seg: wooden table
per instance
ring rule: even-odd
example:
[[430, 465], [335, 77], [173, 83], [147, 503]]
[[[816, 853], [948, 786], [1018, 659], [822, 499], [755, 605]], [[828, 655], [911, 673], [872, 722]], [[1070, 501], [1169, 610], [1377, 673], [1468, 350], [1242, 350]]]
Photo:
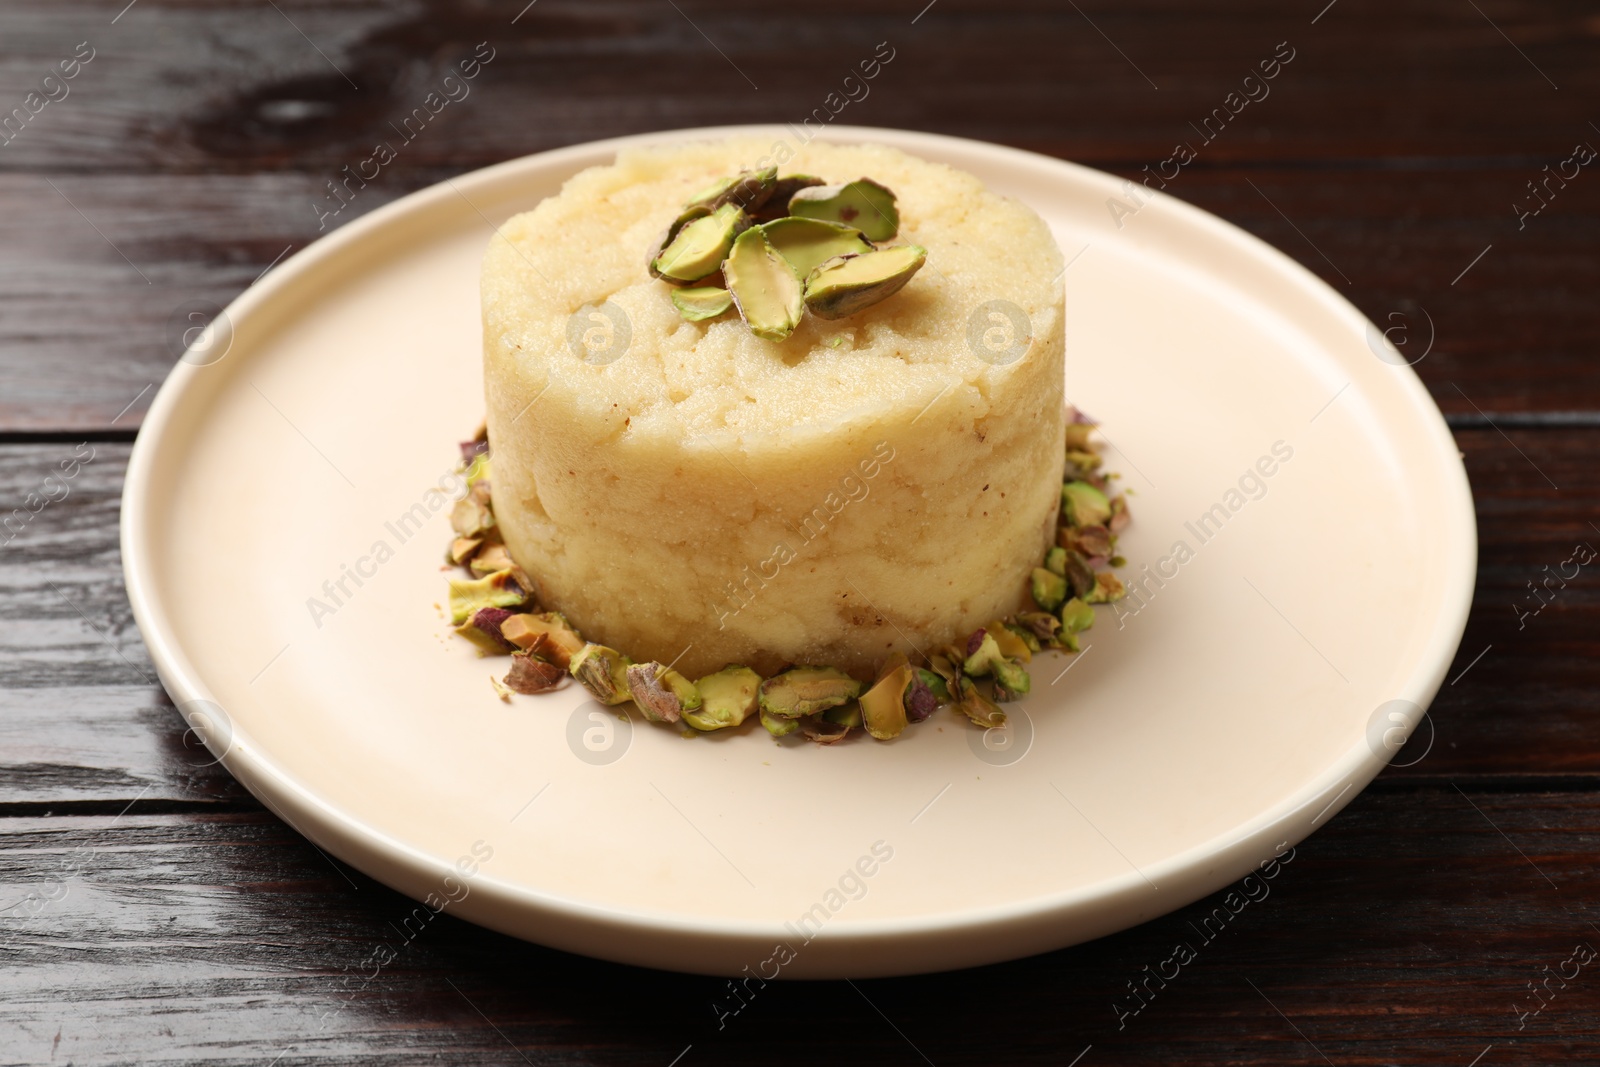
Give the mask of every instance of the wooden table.
[[[1599, 545], [1600, 175], [1569, 161], [1580, 144], [1600, 145], [1600, 14], [1577, 0], [1232, 1], [1205, 15], [1184, 4], [944, 0], [820, 0], [784, 6], [702, 0], [320, 0], [16, 0], [0, 9], [0, 113], [17, 107], [0, 159], [0, 510], [11, 514], [0, 563], [0, 1063], [625, 1063], [647, 1065], [771, 1062], [1142, 1064], [1553, 1064], [1597, 1061], [1600, 975], [1575, 961], [1600, 944], [1600, 733], [1595, 728], [1600, 579], [1591, 565], [1535, 602], [1530, 591], [1584, 543]], [[1453, 426], [1476, 493], [1482, 552], [1472, 624], [1430, 717], [1436, 739], [1424, 759], [1388, 772], [1299, 850], [1264, 902], [1251, 906], [1135, 1016], [1113, 1008], [1217, 898], [1089, 945], [976, 971], [897, 980], [775, 985], [719, 1030], [710, 1007], [724, 983], [598, 963], [517, 942], [445, 916], [409, 942], [397, 930], [408, 901], [310, 847], [201, 755], [153, 675], [122, 590], [116, 528], [124, 462], [192, 301], [226, 303], [272, 264], [330, 227], [444, 177], [519, 155], [615, 134], [707, 124], [800, 119], [838, 107], [837, 122], [933, 130], [1026, 147], [1136, 178], [1186, 140], [1203, 148], [1168, 188], [1296, 256], [1395, 334]], [[494, 55], [470, 85], [333, 220], [311, 206], [483, 41]], [[1265, 85], [1209, 142], [1190, 125]], [[893, 53], [864, 90], [846, 78], [863, 59]], [[380, 942], [400, 951], [375, 978], [360, 965]], [[1262, 61], [1291, 52], [1273, 80], [1245, 82]], [[75, 477], [45, 481], [76, 458]]]

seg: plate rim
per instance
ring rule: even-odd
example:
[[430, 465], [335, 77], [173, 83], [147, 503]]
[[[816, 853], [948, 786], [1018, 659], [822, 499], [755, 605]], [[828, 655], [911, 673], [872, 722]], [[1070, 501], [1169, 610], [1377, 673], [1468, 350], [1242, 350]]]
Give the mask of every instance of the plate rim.
[[[1357, 738], [1344, 754], [1281, 801], [1226, 830], [1143, 867], [1084, 886], [1000, 904], [927, 915], [832, 921], [808, 952], [804, 977], [856, 977], [916, 973], [997, 962], [1080, 943], [1166, 914], [1241, 878], [1263, 861], [1262, 842], [1277, 838], [1296, 845], [1356, 797], [1387, 763]], [[540, 943], [614, 961], [710, 974], [734, 973], [697, 965], [696, 947], [753, 948], [783, 937], [778, 922], [748, 919], [716, 920], [657, 914], [542, 891], [480, 871], [470, 879], [473, 892], [450, 910], [475, 923]], [[204, 380], [179, 361], [160, 386], [131, 449], [121, 501], [120, 541], [127, 598], [158, 675], [176, 707], [210, 697], [200, 672], [181, 647], [160, 599], [147, 503], [163, 439], [205, 411], [184, 401]], [[247, 790], [300, 834], [371, 876], [416, 899], [454, 867], [322, 800], [236, 727], [224, 752], [211, 752]], [[780, 124], [749, 124], [656, 131], [570, 145], [471, 170], [400, 197], [307, 244], [229, 302], [224, 312], [235, 327], [309, 268], [366, 239], [401, 217], [528, 169], [558, 167], [640, 145], [793, 132]], [[1444, 417], [1412, 365], [1398, 365], [1398, 388], [1449, 477], [1440, 504], [1441, 532], [1455, 539], [1456, 574], [1446, 575], [1436, 608], [1439, 621], [1392, 699], [1410, 699], [1426, 713], [1460, 645], [1474, 596], [1478, 545], [1474, 504], [1464, 465]], [[875, 142], [918, 152], [987, 156], [1002, 164], [1118, 194], [1123, 180], [1082, 164], [982, 140], [911, 130], [838, 125], [808, 137], [834, 143]], [[1377, 329], [1348, 299], [1292, 257], [1230, 222], [1167, 193], [1146, 190], [1166, 212], [1270, 268], [1358, 332]], [[1128, 910], [1128, 897], [1150, 881], [1175, 887]], [[1079, 931], [1067, 940], [1039, 936], [1040, 928], [1069, 927]], [[1342, 783], [1344, 789], [1308, 822], [1308, 811]], [[892, 949], [898, 960], [876, 959], [873, 949]], [[931, 939], [937, 942], [909, 952], [905, 942]], [[593, 941], [600, 932], [610, 935], [606, 946]]]

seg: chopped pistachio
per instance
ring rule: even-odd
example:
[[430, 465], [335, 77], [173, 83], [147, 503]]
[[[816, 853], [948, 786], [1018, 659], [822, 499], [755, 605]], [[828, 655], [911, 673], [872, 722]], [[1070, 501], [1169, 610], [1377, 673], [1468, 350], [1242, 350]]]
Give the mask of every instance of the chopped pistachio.
[[765, 205], [777, 188], [776, 167], [769, 167], [759, 171], [746, 170], [730, 178], [721, 179], [697, 193], [685, 205], [685, 211], [700, 207], [712, 211], [726, 205], [736, 205], [748, 212], [753, 212]]
[[[1004, 659], [992, 634], [985, 630], [979, 630], [972, 636], [977, 642], [976, 648], [968, 654], [962, 664], [962, 670], [967, 676], [980, 677], [992, 673], [994, 663]], [[968, 639], [970, 648], [972, 639]]]
[[752, 214], [760, 221], [770, 221], [782, 217], [789, 216], [789, 203], [794, 194], [803, 188], [824, 185], [823, 179], [811, 175], [797, 174], [776, 179], [771, 196]]
[[485, 607], [477, 610], [461, 625], [456, 628], [455, 633], [478, 646], [485, 654], [502, 655], [512, 652], [514, 645], [503, 636], [502, 624], [508, 619], [513, 617], [513, 613], [503, 608], [495, 607]]
[[1062, 511], [1066, 522], [1073, 526], [1085, 526], [1105, 523], [1110, 517], [1110, 504], [1103, 492], [1088, 482], [1079, 480], [1064, 483], [1062, 489]]
[[1003, 727], [1007, 719], [1006, 713], [999, 706], [982, 695], [973, 681], [963, 676], [959, 680], [960, 695], [956, 705], [958, 709], [977, 725], [989, 728]]
[[1066, 598], [1068, 589], [1066, 578], [1045, 568], [1033, 568], [1030, 589], [1032, 597], [1041, 609], [1048, 612], [1054, 612]]
[[483, 538], [456, 537], [452, 541], [446, 555], [447, 561], [456, 565], [461, 565], [466, 563], [483, 543]]
[[832, 744], [844, 739], [853, 730], [851, 725], [830, 720], [823, 715], [814, 715], [796, 720], [802, 733], [808, 740], [822, 744]]
[[863, 718], [859, 702], [838, 706], [824, 711], [820, 717], [828, 721], [851, 727], [859, 727], [863, 725]]
[[703, 703], [701, 695], [693, 683], [674, 670], [655, 662], [628, 665], [625, 673], [628, 690], [648, 721], [674, 723], [680, 721], [684, 712], [698, 709]]
[[760, 720], [764, 728], [774, 737], [784, 737], [799, 728], [799, 720], [795, 718], [782, 717], [769, 714], [766, 710], [761, 710], [759, 714]]
[[1018, 662], [1008, 659], [1000, 659], [994, 665], [994, 685], [995, 701], [1000, 702], [1014, 701], [1031, 691], [1031, 677], [1025, 668]]
[[1058, 545], [1049, 549], [1044, 560], [1044, 567], [1053, 573], [1064, 577], [1066, 572], [1065, 567], [1065, 548]]
[[1016, 659], [1025, 663], [1031, 661], [1033, 651], [1022, 637], [1010, 629], [1001, 621], [996, 620], [986, 624], [985, 629], [993, 637], [1003, 656], [1010, 659]]
[[626, 702], [631, 696], [627, 671], [630, 662], [626, 656], [614, 649], [588, 642], [579, 652], [571, 657], [568, 670], [601, 704], [614, 705]]
[[901, 289], [926, 261], [926, 250], [916, 245], [899, 245], [862, 253], [837, 256], [815, 267], [806, 277], [804, 291], [805, 305], [813, 313], [824, 319], [839, 319], [856, 313], [885, 299]]
[[502, 623], [501, 632], [507, 640], [525, 650], [531, 650], [542, 640], [545, 646], [538, 654], [564, 669], [571, 669], [571, 659], [585, 648], [585, 641], [560, 613], [549, 612], [538, 614], [518, 614]]
[[493, 514], [489, 507], [469, 495], [455, 502], [451, 514], [451, 525], [456, 534], [464, 538], [478, 537], [494, 526], [495, 522]]
[[1074, 548], [1085, 556], [1090, 558], [1109, 557], [1112, 548], [1110, 532], [1105, 525], [1093, 524], [1073, 528]]
[[482, 607], [516, 607], [525, 603], [529, 596], [515, 581], [510, 571], [506, 569], [477, 579], [451, 579], [449, 583], [449, 602], [452, 624], [459, 626]]
[[662, 278], [656, 268], [656, 260], [678, 236], [688, 224], [701, 218], [708, 217], [711, 213], [711, 209], [700, 205], [690, 205], [682, 210], [667, 228], [663, 230], [652, 246], [646, 265], [651, 277]]
[[1094, 427], [1094, 423], [1084, 423], [1070, 422], [1066, 428], [1066, 448], [1068, 453], [1079, 452], [1090, 452], [1089, 436]]
[[481, 482], [487, 483], [490, 477], [491, 459], [489, 453], [485, 451], [475, 455], [466, 472], [466, 483], [469, 489], [473, 489]]
[[[1068, 547], [1065, 552], [1065, 576], [1070, 595], [1084, 597], [1094, 588], [1095, 576], [1085, 557], [1074, 549]], [[1069, 539], [1070, 531], [1063, 529], [1061, 533], [1064, 539]]]
[[769, 341], [782, 341], [790, 335], [799, 323], [806, 307], [801, 281], [787, 261], [770, 244], [760, 229], [752, 229], [740, 234], [726, 260], [723, 269], [733, 301], [745, 323], [755, 335]]
[[707, 731], [740, 725], [757, 707], [759, 688], [762, 680], [754, 670], [738, 665], [730, 665], [715, 673], [699, 679], [695, 684], [703, 702], [698, 709], [684, 711], [683, 720], [698, 730]]
[[1096, 575], [1096, 582], [1095, 586], [1086, 599], [1087, 603], [1109, 603], [1123, 599], [1126, 594], [1123, 584], [1117, 576], [1110, 572], [1101, 572]]
[[732, 297], [728, 290], [715, 286], [700, 287], [680, 288], [672, 290], [671, 299], [681, 317], [687, 321], [696, 322], [716, 318], [732, 308]]
[[1101, 456], [1097, 453], [1092, 451], [1068, 449], [1066, 453], [1067, 463], [1077, 470], [1086, 474], [1091, 473], [1099, 469], [1103, 461]]
[[899, 216], [894, 193], [882, 185], [868, 178], [861, 178], [842, 185], [820, 185], [800, 189], [791, 195], [788, 214], [837, 222], [857, 228], [870, 240], [881, 241], [894, 238], [899, 231]]
[[947, 703], [952, 699], [949, 687], [944, 676], [933, 670], [922, 668], [917, 668], [916, 673], [918, 684], [930, 691], [939, 703]]
[[1062, 606], [1060, 613], [1061, 629], [1068, 634], [1076, 634], [1092, 627], [1095, 619], [1093, 608], [1081, 598], [1073, 597]]
[[1110, 500], [1110, 517], [1108, 523], [1108, 527], [1113, 534], [1119, 533], [1122, 529], [1126, 527], [1131, 519], [1126, 501], [1124, 496], [1120, 495]]
[[885, 662], [873, 687], [860, 695], [859, 701], [865, 728], [875, 738], [881, 740], [891, 739], [903, 731], [908, 721], [904, 700], [906, 693], [915, 677], [903, 654], [896, 653]]
[[724, 204], [709, 215], [689, 221], [652, 262], [652, 273], [670, 283], [682, 285], [696, 281], [714, 272], [727, 256], [735, 240], [750, 224], [749, 219], [736, 204]]
[[512, 666], [504, 681], [504, 685], [517, 692], [530, 695], [548, 691], [557, 688], [566, 676], [566, 672], [556, 665], [545, 661], [525, 651], [518, 651], [512, 655]]
[[912, 672], [912, 679], [902, 699], [906, 720], [911, 723], [924, 721], [936, 711], [942, 701], [924, 676], [931, 677], [941, 690], [946, 689], [942, 679], [932, 672], [914, 668]]
[[1037, 612], [1022, 612], [1015, 617], [1018, 623], [1032, 631], [1040, 642], [1042, 647], [1055, 647], [1059, 644], [1058, 633], [1062, 627], [1061, 619], [1051, 613]]
[[759, 705], [764, 714], [790, 718], [797, 718], [814, 714], [843, 704], [859, 696], [862, 688], [861, 684], [842, 671], [826, 667], [797, 667], [765, 680], [759, 688]]
[[516, 565], [504, 543], [496, 542], [483, 548], [470, 560], [469, 568], [472, 573], [482, 575], [504, 570], [512, 570]]
[[1031, 654], [1042, 651], [1042, 646], [1038, 635], [1031, 629], [1021, 624], [1008, 622], [1004, 624], [1006, 629], [1015, 636], [1024, 644]]
[[1126, 558], [1119, 554], [1110, 556], [1108, 563], [1114, 568], [1120, 568], [1126, 566]]
[[858, 229], [834, 222], [794, 216], [786, 216], [764, 224], [760, 227], [772, 247], [789, 262], [798, 276], [804, 280], [819, 264], [838, 256], [871, 252], [873, 248]]

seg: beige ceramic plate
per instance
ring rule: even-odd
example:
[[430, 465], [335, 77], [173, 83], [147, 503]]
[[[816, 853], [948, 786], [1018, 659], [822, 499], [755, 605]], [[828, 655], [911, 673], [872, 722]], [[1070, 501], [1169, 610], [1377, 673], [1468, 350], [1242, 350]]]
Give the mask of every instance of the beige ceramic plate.
[[232, 774], [319, 846], [405, 893], [489, 927], [578, 953], [682, 971], [852, 978], [981, 964], [1068, 945], [1155, 917], [1229, 883], [1327, 821], [1373, 777], [1437, 690], [1465, 624], [1476, 560], [1473, 507], [1451, 435], [1412, 370], [1351, 305], [1285, 256], [1208, 214], [1159, 195], [1116, 224], [1107, 204], [1123, 183], [1096, 171], [993, 145], [898, 131], [839, 128], [828, 139], [881, 141], [959, 167], [1033, 206], [1051, 223], [1067, 258], [1068, 397], [1104, 422], [1136, 516], [1123, 541], [1130, 578], [1156, 571], [1135, 614], [1102, 612], [1081, 656], [1035, 661], [1035, 687], [1002, 746], [945, 712], [892, 744], [778, 745], [759, 732], [686, 741], [671, 730], [591, 715], [580, 690], [501, 703], [488, 684], [492, 667], [451, 636], [439, 612], [447, 518], [435, 489], [482, 410], [476, 275], [491, 228], [627, 144], [749, 131], [701, 130], [590, 144], [513, 161], [422, 191], [349, 224], [282, 264], [230, 306], [164, 384], [135, 447], [124, 500], [123, 543], [131, 602], [166, 687]]

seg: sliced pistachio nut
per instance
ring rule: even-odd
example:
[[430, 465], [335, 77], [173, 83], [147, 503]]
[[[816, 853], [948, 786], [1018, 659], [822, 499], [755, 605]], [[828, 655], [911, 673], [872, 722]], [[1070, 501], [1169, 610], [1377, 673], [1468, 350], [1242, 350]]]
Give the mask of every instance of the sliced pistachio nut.
[[930, 667], [945, 683], [951, 699], [956, 699], [959, 695], [959, 679], [962, 673], [961, 666], [965, 659], [965, 655], [951, 645], [929, 656]]
[[841, 223], [860, 229], [872, 242], [893, 239], [899, 231], [899, 216], [894, 192], [867, 177], [841, 185], [818, 185], [797, 190], [789, 199], [789, 214]]
[[1015, 617], [1018, 623], [1035, 634], [1043, 647], [1054, 647], [1060, 642], [1057, 636], [1062, 627], [1062, 620], [1053, 614], [1042, 612], [1022, 612]]
[[516, 565], [504, 543], [497, 542], [484, 547], [471, 558], [469, 568], [472, 573], [480, 576], [503, 570], [512, 570]]
[[1085, 481], [1063, 482], [1062, 493], [1062, 513], [1067, 524], [1074, 526], [1086, 526], [1106, 523], [1111, 513], [1109, 502], [1102, 491]]
[[788, 718], [798, 718], [815, 714], [846, 703], [861, 694], [862, 684], [840, 670], [825, 667], [796, 667], [763, 681], [759, 690], [759, 707], [764, 714]]
[[[491, 460], [489, 453], [485, 451], [475, 454], [466, 472], [466, 483], [469, 489], [473, 489], [481, 482], [487, 482], [490, 476]], [[485, 450], [488, 446], [485, 441]]]
[[1073, 597], [1062, 606], [1060, 612], [1060, 627], [1066, 634], [1074, 634], [1087, 630], [1093, 626], [1095, 616], [1093, 608], [1081, 598]]
[[1065, 548], [1058, 545], [1049, 549], [1046, 554], [1044, 562], [1045, 569], [1064, 577], [1065, 573]]
[[842, 740], [853, 730], [851, 725], [830, 720], [824, 715], [817, 715], [794, 720], [807, 740], [822, 744], [832, 744]]
[[1031, 629], [1019, 623], [1008, 622], [1004, 624], [1006, 630], [1015, 636], [1029, 651], [1030, 657], [1026, 658], [1022, 657], [1024, 662], [1028, 662], [1032, 654], [1042, 651], [1042, 646], [1038, 635]]
[[951, 702], [952, 697], [945, 676], [933, 670], [925, 668], [917, 668], [915, 672], [917, 677], [917, 684], [928, 690], [940, 704]]
[[656, 268], [656, 260], [676, 239], [684, 228], [690, 223], [711, 214], [711, 209], [698, 205], [692, 205], [685, 208], [661, 234], [652, 246], [646, 264], [647, 269], [652, 277], [661, 278]]
[[483, 543], [483, 538], [456, 537], [452, 541], [446, 555], [447, 562], [457, 565], [465, 564]]
[[527, 601], [528, 595], [517, 583], [508, 569], [476, 579], [451, 579], [449, 583], [449, 603], [452, 624], [458, 626], [464, 623], [479, 609], [490, 607], [507, 608], [520, 606]]
[[1031, 676], [1021, 664], [1013, 660], [1003, 659], [996, 662], [994, 666], [994, 684], [995, 700], [999, 702], [1014, 701], [1031, 691]]
[[[1095, 586], [1095, 575], [1086, 558], [1074, 549], [1068, 547], [1065, 551], [1065, 574], [1066, 582], [1072, 596], [1085, 597]], [[1064, 539], [1070, 540], [1070, 530], [1062, 529], [1061, 534]]]
[[885, 662], [874, 685], [859, 697], [863, 721], [868, 732], [876, 739], [889, 740], [904, 731], [908, 721], [904, 700], [915, 676], [904, 655], [896, 653]]
[[797, 174], [776, 179], [772, 192], [766, 201], [751, 214], [760, 221], [765, 222], [789, 215], [789, 201], [801, 189], [825, 184], [823, 179], [811, 175]]
[[562, 614], [555, 612], [516, 615], [502, 623], [501, 632], [509, 642], [525, 650], [532, 650], [542, 641], [544, 647], [538, 652], [542, 657], [564, 669], [571, 669], [571, 659], [584, 648], [586, 643], [578, 631], [571, 626]]
[[1108, 557], [1112, 550], [1111, 536], [1108, 527], [1099, 523], [1073, 528], [1075, 549], [1085, 556], [1091, 558], [1101, 558]]
[[1047, 612], [1055, 612], [1068, 596], [1068, 582], [1065, 577], [1045, 568], [1033, 568], [1029, 590], [1033, 598], [1040, 608]]
[[477, 610], [461, 625], [456, 628], [456, 634], [472, 642], [486, 654], [501, 655], [512, 652], [514, 645], [503, 636], [502, 623], [515, 616], [511, 611], [497, 607], [485, 607]]
[[1110, 500], [1110, 507], [1111, 515], [1107, 525], [1113, 534], [1119, 533], [1131, 520], [1125, 498], [1120, 495]]
[[695, 685], [676, 671], [656, 662], [628, 665], [625, 673], [629, 692], [647, 720], [654, 722], [676, 723], [682, 718], [684, 712], [698, 709], [702, 704], [702, 697]]
[[567, 676], [566, 672], [556, 665], [545, 661], [525, 651], [519, 651], [512, 655], [512, 666], [503, 683], [506, 687], [516, 692], [531, 695], [548, 691], [557, 688]]
[[682, 318], [691, 322], [705, 321], [720, 316], [732, 307], [732, 297], [728, 290], [714, 286], [704, 286], [672, 289], [671, 300]]
[[627, 671], [629, 659], [615, 649], [588, 642], [570, 660], [568, 670], [601, 704], [614, 705], [623, 703], [631, 698]]
[[481, 537], [487, 530], [493, 527], [495, 522], [493, 514], [489, 507], [470, 496], [466, 496], [454, 503], [451, 513], [451, 525], [456, 534], [463, 538]]
[[963, 676], [959, 680], [960, 696], [955, 706], [977, 725], [987, 728], [996, 728], [1004, 726], [1007, 720], [1006, 714], [999, 706], [982, 695], [973, 681]]
[[684, 711], [682, 719], [692, 727], [705, 732], [740, 725], [756, 710], [761, 679], [755, 671], [739, 665], [731, 665], [694, 682], [703, 703], [698, 708]]
[[793, 732], [799, 728], [799, 719], [772, 715], [763, 709], [759, 714], [762, 725], [773, 737], [783, 737]]
[[763, 224], [760, 228], [773, 248], [788, 261], [800, 278], [806, 278], [817, 266], [835, 257], [873, 251], [873, 245], [854, 227], [818, 219], [788, 216]]
[[859, 702], [837, 706], [827, 710], [821, 714], [820, 718], [849, 727], [859, 727], [863, 725], [863, 718]]
[[1123, 599], [1126, 593], [1123, 583], [1116, 575], [1110, 572], [1101, 572], [1096, 575], [1096, 583], [1094, 588], [1084, 600], [1090, 604], [1114, 602]]
[[941, 701], [928, 679], [932, 679], [942, 691], [946, 688], [942, 680], [932, 672], [921, 669], [913, 669], [911, 683], [906, 690], [902, 699], [906, 719], [910, 723], [925, 721], [940, 705]]
[[721, 179], [697, 193], [685, 205], [685, 211], [697, 208], [712, 210], [731, 204], [738, 206], [748, 213], [752, 213], [764, 206], [777, 190], [776, 167], [770, 167], [757, 171], [746, 170], [730, 178]]
[[750, 229], [739, 235], [723, 266], [723, 272], [735, 305], [746, 324], [755, 335], [770, 341], [782, 341], [790, 335], [799, 323], [805, 310], [805, 301], [801, 281], [789, 264], [770, 244], [760, 229]]
[[[985, 630], [975, 632], [976, 646], [966, 657], [962, 664], [963, 673], [974, 678], [992, 674], [994, 664], [1004, 660], [997, 643], [991, 634]], [[969, 640], [969, 646], [973, 643]]]
[[926, 261], [926, 250], [920, 246], [907, 244], [835, 257], [814, 268], [806, 278], [804, 292], [806, 307], [821, 318], [833, 320], [852, 315], [889, 297], [903, 287]]
[[1016, 659], [1026, 663], [1031, 661], [1033, 650], [1021, 636], [1014, 632], [1001, 621], [996, 620], [986, 624], [985, 629], [989, 635], [993, 637], [1002, 655], [1009, 659]]
[[706, 216], [695, 219], [684, 226], [652, 262], [652, 273], [670, 283], [683, 285], [694, 282], [716, 271], [728, 255], [735, 241], [750, 225], [749, 219], [737, 205], [725, 204]]

